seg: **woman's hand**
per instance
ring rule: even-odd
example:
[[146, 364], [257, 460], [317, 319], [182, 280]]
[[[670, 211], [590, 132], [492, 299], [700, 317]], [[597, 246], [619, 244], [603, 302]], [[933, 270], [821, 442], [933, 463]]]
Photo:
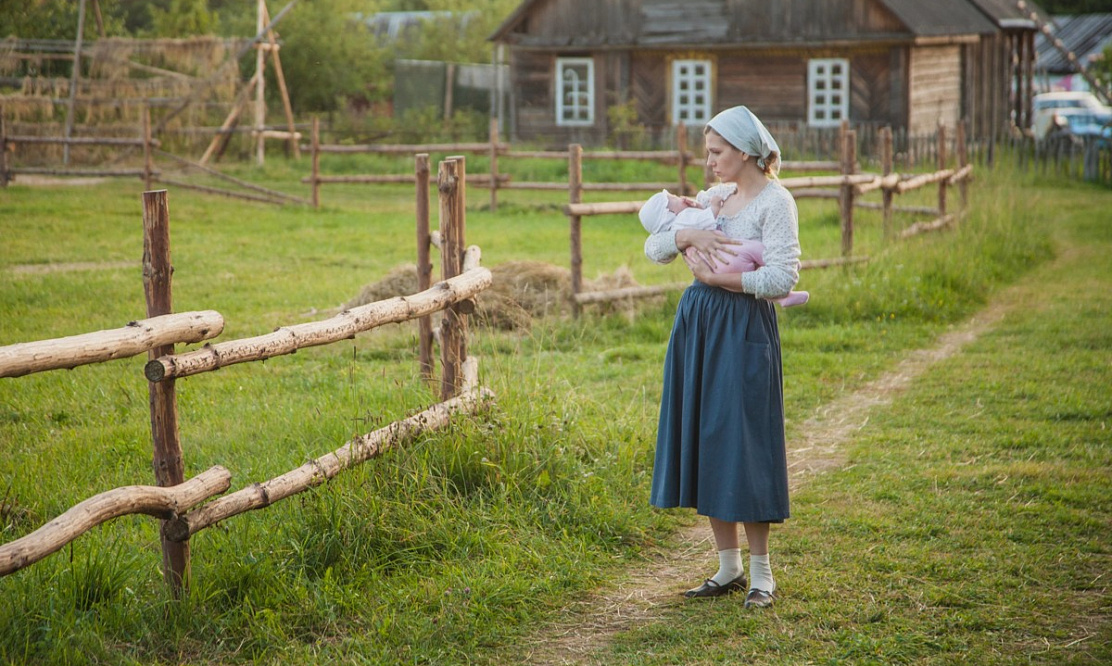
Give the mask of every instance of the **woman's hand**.
[[691, 229], [682, 229], [676, 232], [676, 244], [678, 249], [682, 253], [689, 248], [693, 248], [703, 255], [706, 259], [719, 263], [727, 263], [730, 258], [738, 254], [736, 246], [741, 245], [742, 241], [732, 239], [718, 231]]

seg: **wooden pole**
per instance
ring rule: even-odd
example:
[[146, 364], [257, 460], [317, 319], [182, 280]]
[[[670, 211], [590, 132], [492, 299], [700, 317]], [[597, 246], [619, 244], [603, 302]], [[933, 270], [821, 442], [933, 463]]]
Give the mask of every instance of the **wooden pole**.
[[10, 179], [8, 171], [7, 144], [6, 129], [3, 106], [0, 105], [0, 188], [6, 188]]
[[[148, 317], [156, 317], [172, 313], [172, 268], [170, 246], [168, 197], [165, 190], [143, 192], [143, 216], [144, 236], [143, 273]], [[174, 379], [164, 382], [149, 382], [149, 396], [153, 449], [153, 465], [158, 487], [176, 486], [184, 481], [184, 467], [177, 420], [176, 393]], [[161, 534], [164, 577], [175, 598], [181, 598], [189, 583], [190, 554], [189, 543], [171, 541]], [[149, 353], [150, 361], [174, 352], [173, 344], [153, 348]]]
[[92, 4], [93, 12], [98, 34], [101, 39], [106, 39], [106, 34], [101, 11], [98, 0], [92, 0]]
[[312, 122], [311, 149], [311, 166], [312, 170], [311, 185], [312, 192], [311, 197], [312, 204], [314, 208], [320, 208], [320, 151], [319, 128], [319, 117], [314, 116]]
[[[572, 312], [574, 317], [579, 317], [581, 310], [580, 304], [575, 299], [582, 289], [581, 217], [577, 215], [569, 215], [569, 227], [571, 262], [571, 274]], [[570, 144], [568, 149], [569, 169], [569, 205], [580, 204], [582, 200], [582, 148], [580, 144]]]
[[[255, 105], [256, 161], [259, 166], [264, 165], [265, 149], [265, 141], [263, 134], [265, 127], [265, 116], [266, 112], [264, 92], [265, 86], [265, 52], [262, 42], [255, 42], [256, 54], [256, 72]], [[257, 11], [256, 34], [263, 34], [267, 23], [264, 19], [266, 11], [265, 0], [257, 0]]]
[[692, 194], [688, 189], [688, 185], [686, 172], [688, 156], [687, 143], [687, 129], [685, 125], [681, 123], [676, 127], [676, 138], [677, 150], [679, 154], [678, 174], [679, 180], [679, 192], [681, 196]]
[[[946, 170], [947, 157], [946, 134], [946, 127], [940, 122], [938, 126], [937, 137], [937, 168], [940, 172]], [[938, 202], [939, 217], [944, 217], [947, 213], [947, 179], [939, 179]]]
[[[426, 291], [431, 285], [431, 275], [432, 267], [430, 253], [431, 239], [430, 241], [429, 198], [429, 154], [421, 153], [415, 157], [416, 202], [417, 268], [418, 291]], [[428, 315], [418, 319], [419, 337], [419, 363], [422, 376], [426, 381], [431, 381], [433, 376], [433, 361], [432, 352], [433, 336], [432, 321]]]
[[152, 143], [151, 127], [150, 104], [144, 104], [143, 111], [143, 136], [144, 158], [144, 186], [146, 191], [152, 190], [153, 174]]
[[497, 118], [490, 119], [490, 129], [489, 133], [490, 143], [489, 161], [490, 163], [490, 212], [496, 212], [497, 208], [498, 172], [498, 153], [499, 131]]
[[[967, 132], [967, 121], [963, 119], [959, 122], [957, 127], [956, 144], [958, 170], [959, 172], [969, 163], [966, 130]], [[961, 204], [963, 210], [967, 207], [968, 182], [966, 178], [960, 180], [958, 185]]]
[[[74, 57], [69, 90], [64, 132], [64, 137], [68, 140], [72, 135], [74, 121], [76, 97], [80, 78], [81, 58], [81, 53], [83, 46], [83, 37], [86, 9], [86, 0], [80, 0], [78, 11], [78, 21]], [[70, 147], [67, 143], [63, 145], [63, 163], [68, 166], [70, 162]]]
[[[293, 112], [279, 55], [279, 47], [273, 30], [267, 29], [268, 46], [272, 56], [278, 85], [287, 123], [288, 137], [288, 146], [295, 160], [300, 160], [300, 148], [295, 125]], [[263, 9], [265, 22], [269, 25], [270, 19], [264, 2]]]
[[[450, 158], [440, 162], [438, 174], [439, 206], [439, 223], [441, 235], [441, 274], [443, 281], [459, 275], [461, 270], [463, 246], [459, 237], [458, 221], [461, 217], [458, 209], [464, 204], [461, 195], [463, 179], [460, 174], [464, 166], [461, 160]], [[462, 361], [459, 357], [460, 313], [457, 308], [451, 307], [445, 310], [441, 325], [441, 399], [446, 400], [456, 395], [460, 385], [460, 365]]]
[[[855, 188], [850, 184], [841, 185], [842, 250], [843, 257], [851, 257], [853, 250], [854, 217], [854, 204]], [[854, 173], [856, 166], [856, 131], [847, 129], [843, 124], [842, 141], [842, 171], [844, 176], [850, 176]]]
[[[881, 129], [881, 160], [883, 176], [889, 176], [893, 170], [893, 144], [892, 131], [890, 125]], [[883, 222], [883, 235], [886, 240], [893, 238], [892, 217], [892, 206], [894, 194], [890, 188], [882, 188]]]

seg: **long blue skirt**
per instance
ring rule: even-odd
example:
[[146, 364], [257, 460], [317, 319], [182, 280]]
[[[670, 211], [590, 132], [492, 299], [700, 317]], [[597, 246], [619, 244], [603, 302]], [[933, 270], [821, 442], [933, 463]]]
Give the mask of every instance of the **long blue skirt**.
[[689, 507], [706, 516], [730, 522], [781, 522], [789, 517], [788, 481], [785, 442], [781, 351], [776, 313], [770, 301], [705, 285], [697, 281], [681, 295], [666, 356], [650, 504], [662, 508]]

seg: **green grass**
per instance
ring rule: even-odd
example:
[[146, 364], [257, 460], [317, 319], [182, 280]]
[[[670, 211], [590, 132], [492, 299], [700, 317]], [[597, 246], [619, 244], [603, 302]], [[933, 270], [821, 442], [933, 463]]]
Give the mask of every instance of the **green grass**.
[[[726, 658], [779, 663], [1101, 663], [1109, 658], [1107, 571], [1110, 516], [1108, 402], [1110, 192], [1058, 182], [1048, 185], [1001, 168], [977, 177], [969, 217], [955, 230], [885, 245], [877, 213], [859, 211], [857, 251], [874, 259], [853, 269], [804, 272], [800, 287], [813, 292], [810, 305], [782, 313], [789, 437], [815, 409], [876, 376], [1021, 280], [1014, 313], [966, 353], [934, 370], [890, 408], [874, 415], [853, 445], [847, 468], [812, 481], [794, 497], [794, 518], [775, 533], [775, 566], [785, 597], [774, 613], [748, 614], [734, 601], [668, 609], [665, 618], [619, 637], [599, 663], [716, 663]], [[193, 538], [193, 584], [188, 599], [171, 603], [162, 585], [156, 522], [128, 516], [94, 530], [45, 560], [0, 581], [0, 660], [15, 663], [514, 663], [512, 645], [570, 601], [667, 542], [682, 514], [652, 511], [646, 504], [661, 366], [676, 296], [635, 313], [541, 322], [524, 335], [475, 331], [482, 381], [498, 395], [492, 410], [387, 454], [304, 494], [205, 531]], [[414, 261], [411, 188], [331, 186], [322, 211], [267, 206], [172, 190], [170, 198], [175, 310], [216, 309], [227, 319], [225, 339], [262, 334], [280, 325], [319, 317], [401, 263]], [[350, 341], [178, 381], [179, 407], [187, 477], [218, 463], [231, 469], [234, 489], [274, 476], [436, 400], [418, 378], [414, 330], [391, 325]], [[114, 327], [143, 316], [140, 187], [124, 181], [99, 186], [0, 190], [0, 345]], [[146, 390], [138, 358], [0, 381], [0, 516], [5, 542], [28, 533], [92, 493], [152, 480]], [[505, 192], [493, 214], [481, 190], [469, 196], [468, 242], [482, 246], [485, 266], [526, 258], [567, 266], [567, 227], [558, 193]], [[641, 254], [644, 232], [632, 218], [611, 215], [584, 223], [585, 276], [627, 265], [644, 285], [682, 280], [683, 268], [652, 266]], [[837, 256], [841, 241], [832, 201], [800, 203], [805, 259]], [[296, 193], [301, 170], [273, 160], [263, 171], [240, 166], [239, 174]], [[134, 267], [40, 274], [12, 272], [12, 266], [58, 262], [134, 262]], [[1082, 253], [1077, 260], [1046, 267], [1063, 250]]]

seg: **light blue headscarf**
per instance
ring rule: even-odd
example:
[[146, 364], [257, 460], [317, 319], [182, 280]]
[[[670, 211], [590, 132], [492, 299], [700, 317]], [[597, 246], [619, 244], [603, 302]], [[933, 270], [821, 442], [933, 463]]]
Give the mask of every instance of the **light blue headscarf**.
[[718, 113], [706, 125], [719, 134], [732, 146], [745, 153], [756, 157], [758, 166], [763, 170], [767, 169], [768, 159], [773, 152], [779, 153], [779, 147], [770, 133], [760, 120], [746, 106], [736, 106]]

